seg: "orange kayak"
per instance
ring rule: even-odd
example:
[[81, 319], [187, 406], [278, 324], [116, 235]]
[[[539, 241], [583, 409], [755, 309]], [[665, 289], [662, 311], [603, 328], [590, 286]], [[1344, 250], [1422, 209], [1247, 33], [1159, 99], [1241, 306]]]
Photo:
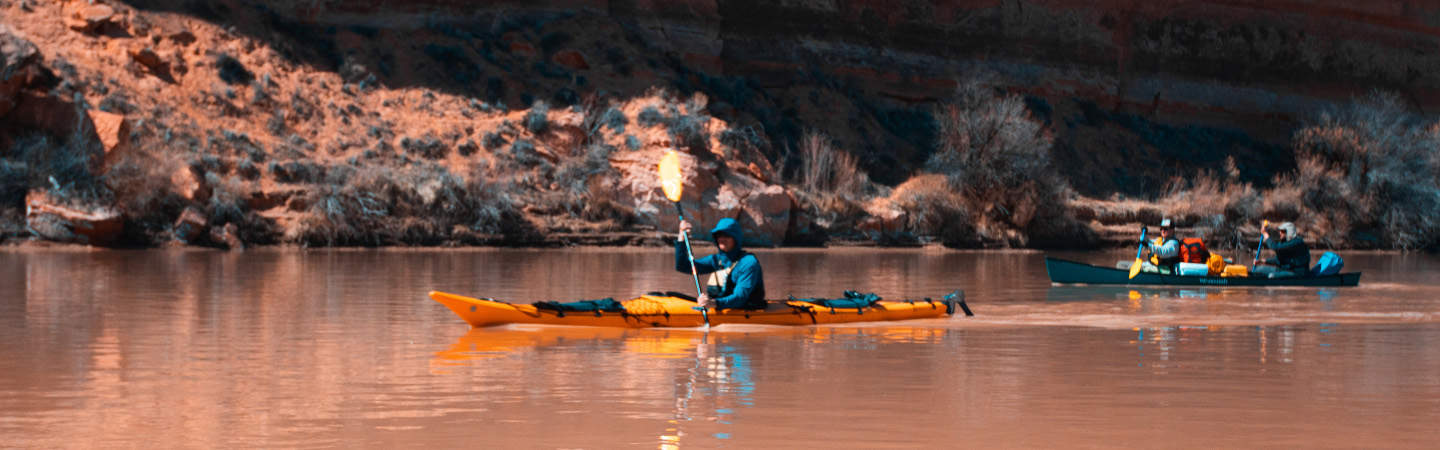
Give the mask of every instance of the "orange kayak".
[[[653, 293], [620, 302], [624, 311], [559, 311], [541, 308], [528, 304], [515, 304], [492, 299], [474, 298], [432, 290], [429, 296], [449, 309], [473, 327], [480, 327], [510, 324], [544, 324], [635, 328], [662, 327], [697, 327], [706, 324], [694, 301], [668, 294]], [[801, 300], [771, 301], [764, 310], [724, 309], [707, 313], [711, 324], [805, 325], [902, 320], [948, 317], [958, 309], [971, 316], [962, 290], [942, 300], [879, 301], [865, 308], [833, 308]]]

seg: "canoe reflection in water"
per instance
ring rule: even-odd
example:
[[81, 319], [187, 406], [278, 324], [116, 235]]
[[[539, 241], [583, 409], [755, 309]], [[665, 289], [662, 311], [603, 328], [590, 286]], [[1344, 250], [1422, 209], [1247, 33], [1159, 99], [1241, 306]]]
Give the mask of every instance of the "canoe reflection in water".
[[1045, 299], [1049, 302], [1070, 302], [1153, 299], [1194, 299], [1217, 300], [1254, 300], [1257, 296], [1277, 298], [1312, 298], [1325, 301], [1334, 299], [1339, 291], [1335, 288], [1295, 287], [1224, 288], [1212, 287], [1144, 287], [1122, 286], [1078, 286], [1056, 285], [1048, 288]]

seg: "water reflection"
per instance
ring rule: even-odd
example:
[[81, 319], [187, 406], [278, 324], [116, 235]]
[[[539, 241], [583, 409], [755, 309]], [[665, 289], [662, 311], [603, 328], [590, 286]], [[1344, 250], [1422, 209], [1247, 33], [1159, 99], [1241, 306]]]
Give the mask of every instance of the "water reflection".
[[[1265, 372], [1271, 364], [1295, 364], [1295, 355], [1303, 350], [1327, 352], [1350, 350], [1341, 347], [1347, 343], [1339, 338], [1349, 327], [1336, 323], [1321, 323], [1313, 325], [1242, 326], [1199, 325], [1134, 328], [1135, 336], [1129, 343], [1134, 346], [1138, 366], [1169, 370], [1182, 369], [1204, 370], [1207, 364], [1227, 364], [1227, 360], [1241, 361], [1248, 355], [1253, 355], [1256, 371]], [[1216, 342], [1230, 342], [1221, 353], [1215, 350]]]
[[[736, 433], [729, 428], [745, 416], [748, 409], [759, 406], [755, 396], [761, 387], [752, 362], [769, 354], [773, 359], [775, 343], [800, 344], [799, 356], [813, 358], [839, 351], [874, 352], [893, 345], [940, 344], [950, 331], [942, 328], [894, 326], [854, 327], [816, 327], [720, 326], [708, 332], [697, 329], [624, 329], [616, 327], [510, 326], [471, 329], [447, 347], [434, 353], [430, 365], [432, 375], [478, 381], [515, 373], [530, 374], [563, 373], [582, 377], [605, 373], [604, 389], [638, 388], [653, 392], [661, 386], [669, 386], [672, 408], [657, 439], [661, 448], [676, 448], [694, 438], [691, 429], [704, 429], [704, 439], [731, 439]], [[563, 389], [544, 401], [564, 404], [594, 394], [586, 390]], [[572, 367], [572, 360], [556, 361], [553, 355], [574, 355], [578, 352], [586, 353], [587, 367]], [[545, 383], [591, 385], [595, 380], [549, 378]]]
[[1347, 255], [1347, 265], [1375, 277], [1357, 289], [1052, 288], [1038, 267], [1040, 254], [864, 251], [763, 251], [776, 296], [867, 286], [884, 296], [933, 295], [964, 286], [978, 315], [974, 318], [828, 327], [715, 327], [711, 332], [563, 327], [470, 329], [423, 294], [432, 289], [501, 296], [521, 301], [633, 294], [643, 290], [688, 288], [689, 280], [670, 271], [664, 250], [305, 251], [0, 252], [0, 424], [6, 447], [134, 448], [181, 441], [196, 447], [394, 447], [400, 445], [518, 447], [793, 447], [799, 430], [808, 445], [845, 447], [1052, 446], [1243, 447], [1262, 442], [1276, 446], [1433, 447], [1440, 435], [1431, 424], [1440, 416], [1440, 296], [1434, 256]]

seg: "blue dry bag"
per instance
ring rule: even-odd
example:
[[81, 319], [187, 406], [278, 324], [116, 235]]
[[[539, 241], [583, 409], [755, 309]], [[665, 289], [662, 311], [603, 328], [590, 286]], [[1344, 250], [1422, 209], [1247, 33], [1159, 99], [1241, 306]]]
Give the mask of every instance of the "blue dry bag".
[[1342, 258], [1334, 252], [1327, 251], [1322, 254], [1318, 260], [1317, 264], [1310, 269], [1310, 275], [1315, 276], [1333, 275], [1339, 273], [1343, 267], [1344, 263]]

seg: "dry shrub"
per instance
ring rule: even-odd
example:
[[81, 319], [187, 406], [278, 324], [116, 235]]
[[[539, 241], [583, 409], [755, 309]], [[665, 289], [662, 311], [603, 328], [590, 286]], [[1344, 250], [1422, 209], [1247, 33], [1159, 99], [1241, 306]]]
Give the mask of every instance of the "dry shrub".
[[139, 148], [123, 153], [102, 178], [103, 183], [114, 193], [116, 204], [124, 215], [127, 223], [128, 241], [153, 245], [169, 240], [169, 232], [179, 214], [191, 202], [174, 191], [169, 177], [184, 167], [164, 151], [149, 152]]
[[1164, 189], [1166, 193], [1160, 201], [1173, 216], [1194, 217], [1208, 216], [1222, 213], [1227, 202], [1227, 188], [1224, 182], [1218, 179], [1212, 174], [1207, 172], [1193, 178], [1172, 178]]
[[1054, 140], [1040, 122], [1031, 116], [1020, 97], [1015, 95], [998, 96], [980, 78], [962, 83], [953, 101], [937, 109], [938, 134], [936, 151], [925, 164], [928, 171], [946, 176], [950, 189], [959, 192], [982, 239], [1004, 241], [1011, 245], [1026, 245], [1029, 235], [1044, 234], [1046, 240], [1063, 240], [1065, 236], [1055, 235], [1079, 229], [1066, 206], [1069, 189], [1051, 165], [1050, 150]]
[[895, 188], [890, 197], [891, 203], [905, 213], [905, 227], [919, 235], [936, 237], [943, 243], [950, 246], [973, 247], [981, 243], [964, 198], [949, 187], [950, 183], [943, 175], [928, 174], [913, 177]]
[[1399, 249], [1434, 249], [1440, 246], [1440, 169], [1440, 126], [1411, 112], [1396, 95], [1377, 91], [1341, 109], [1323, 114], [1317, 124], [1303, 129], [1295, 135], [1297, 172], [1282, 178], [1267, 196], [1292, 197], [1302, 225], [1324, 240]]
[[[859, 166], [856, 158], [843, 150], [836, 148], [827, 136], [811, 130], [801, 141], [799, 165], [794, 167], [789, 183], [801, 207], [826, 234], [835, 233], [841, 236], [853, 234], [855, 226], [866, 218], [863, 202], [884, 190], [875, 185]], [[781, 168], [780, 173], [788, 172], [785, 168]]]
[[[1225, 174], [1220, 176], [1207, 171], [1190, 178], [1175, 177], [1170, 180], [1164, 190], [1164, 195], [1157, 201], [1165, 211], [1163, 216], [1173, 219], [1181, 226], [1191, 227], [1191, 235], [1205, 239], [1209, 247], [1224, 248], [1243, 245], [1244, 236], [1239, 234], [1238, 226], [1248, 222], [1260, 214], [1260, 200], [1251, 184], [1239, 182], [1234, 162], [1232, 158], [1227, 160]], [[1140, 223], [1154, 224], [1159, 220], [1158, 216]]]
[[346, 174], [325, 184], [312, 195], [308, 215], [301, 220], [297, 240], [308, 245], [353, 245], [370, 246], [398, 244], [433, 245], [449, 241], [457, 228], [464, 232], [513, 236], [528, 235], [528, 226], [505, 189], [483, 181], [476, 175], [468, 182], [439, 166], [429, 165], [398, 170], [382, 167], [353, 168], [349, 167], [331, 169], [332, 174]]

